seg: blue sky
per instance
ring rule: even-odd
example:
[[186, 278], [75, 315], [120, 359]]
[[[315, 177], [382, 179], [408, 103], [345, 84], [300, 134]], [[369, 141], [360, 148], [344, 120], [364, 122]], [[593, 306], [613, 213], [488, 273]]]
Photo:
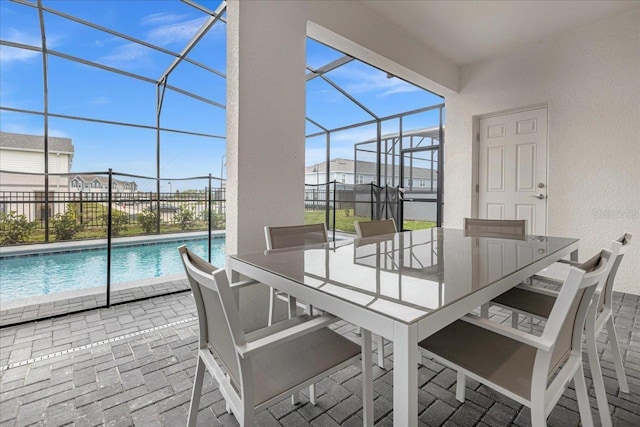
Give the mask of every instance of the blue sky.
[[[49, 112], [53, 113], [154, 126], [156, 110], [156, 85], [49, 55]], [[178, 0], [82, 1], [44, 0], [45, 7], [86, 20], [178, 53], [207, 19], [204, 13]], [[59, 118], [49, 118], [49, 135], [72, 138], [75, 148], [72, 172], [104, 171], [111, 167], [116, 171], [155, 177], [156, 170], [155, 157], [156, 138], [154, 130], [84, 122]], [[49, 49], [155, 80], [159, 77], [172, 61], [172, 56], [60, 17], [45, 11], [45, 27]], [[326, 75], [378, 115], [384, 116], [443, 102], [438, 97], [358, 61], [354, 61]], [[38, 52], [0, 46], [0, 104], [5, 107], [38, 111], [43, 111], [42, 59]], [[221, 161], [225, 148], [224, 139], [185, 135], [169, 132], [161, 132], [161, 176], [172, 178], [209, 174], [220, 175]], [[221, 136], [225, 136], [225, 110], [172, 91], [166, 90], [161, 118], [161, 127]], [[316, 77], [307, 84], [307, 116], [330, 129], [372, 119], [369, 115], [353, 104], [327, 83]], [[0, 36], [1, 40], [33, 46], [41, 46], [37, 9], [4, 0], [0, 0]], [[183, 61], [169, 77], [168, 84], [225, 105], [225, 78]], [[217, 23], [191, 52], [189, 58], [225, 73], [226, 29], [224, 23]], [[42, 135], [44, 124], [42, 116], [0, 111], [0, 131]], [[338, 133], [333, 137], [331, 157], [353, 157], [353, 143], [375, 135], [375, 125]], [[315, 69], [338, 58], [343, 54], [310, 39], [307, 44], [307, 63]], [[307, 166], [324, 160], [324, 139], [313, 138], [307, 141]], [[417, 127], [437, 126], [437, 115], [430, 113], [417, 118]], [[211, 11], [219, 5], [217, 1], [197, 0]], [[397, 131], [397, 124], [385, 123], [382, 130]], [[307, 123], [307, 133], [320, 131], [316, 126]], [[175, 190], [190, 184], [174, 182], [171, 189]]]

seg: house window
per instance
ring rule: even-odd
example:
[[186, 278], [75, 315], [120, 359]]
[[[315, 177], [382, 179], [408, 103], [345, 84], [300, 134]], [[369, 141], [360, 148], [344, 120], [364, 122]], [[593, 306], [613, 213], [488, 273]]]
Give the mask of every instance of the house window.
[[342, 183], [346, 183], [346, 175], [347, 174], [343, 173], [341, 175], [341, 181]]
[[420, 187], [426, 187], [426, 179], [420, 179]]
[[364, 184], [364, 176], [362, 175], [358, 175], [357, 178], [357, 184]]

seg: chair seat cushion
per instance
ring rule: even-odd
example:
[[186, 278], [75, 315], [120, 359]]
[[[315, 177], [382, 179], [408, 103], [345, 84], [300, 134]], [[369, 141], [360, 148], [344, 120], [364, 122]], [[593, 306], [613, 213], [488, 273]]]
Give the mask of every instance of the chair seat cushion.
[[552, 310], [556, 300], [556, 298], [552, 296], [529, 290], [515, 287], [491, 300], [496, 303], [544, 318], [548, 318]]
[[420, 342], [419, 346], [432, 353], [458, 366], [516, 394], [528, 400], [530, 400], [531, 380], [536, 352], [535, 348], [483, 328], [464, 321], [458, 320], [435, 334]]
[[270, 350], [257, 354], [252, 358], [255, 381], [255, 405], [257, 406], [322, 373], [332, 368], [336, 365], [346, 361], [361, 353], [360, 346], [356, 344], [327, 328], [307, 334]]

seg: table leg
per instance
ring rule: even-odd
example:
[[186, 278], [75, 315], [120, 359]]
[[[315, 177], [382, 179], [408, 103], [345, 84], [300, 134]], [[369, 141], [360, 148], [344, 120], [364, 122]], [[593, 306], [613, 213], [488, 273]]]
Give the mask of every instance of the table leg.
[[418, 409], [418, 374], [417, 370], [418, 358], [417, 333], [417, 326], [398, 323], [394, 324], [394, 335], [393, 340], [394, 344], [393, 401], [393, 424], [397, 426], [417, 427]]
[[373, 426], [374, 421], [373, 398], [372, 352], [371, 339], [371, 332], [365, 329], [361, 329], [361, 340], [363, 383], [363, 425], [369, 427]]

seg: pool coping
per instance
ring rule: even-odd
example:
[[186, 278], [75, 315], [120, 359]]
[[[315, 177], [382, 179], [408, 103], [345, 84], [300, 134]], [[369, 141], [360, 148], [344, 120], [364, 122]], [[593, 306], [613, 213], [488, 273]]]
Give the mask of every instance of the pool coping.
[[[45, 243], [25, 245], [7, 246], [0, 247], [0, 258], [6, 257], [36, 255], [47, 253], [78, 251], [85, 249], [107, 248], [107, 238], [103, 239], [93, 239], [59, 242]], [[160, 241], [167, 242], [185, 240], [201, 237], [206, 237], [209, 231], [197, 231], [194, 232], [163, 234], [137, 236], [119, 237], [112, 238], [112, 246], [116, 247], [144, 243], [148, 243]], [[211, 232], [212, 238], [220, 237], [226, 234], [226, 230], [215, 230]]]
[[[0, 301], [1, 306], [0, 311], [4, 312], [21, 308], [59, 302], [59, 301], [104, 295], [106, 300], [106, 284], [102, 285], [64, 291], [43, 295], [38, 295], [22, 298]], [[184, 272], [162, 276], [112, 284], [111, 286], [112, 298], [114, 292], [119, 292], [138, 288], [166, 283], [186, 279]]]
[[[106, 307], [106, 286], [98, 286], [89, 288], [60, 292], [54, 294], [10, 300], [0, 304], [0, 328], [25, 322], [41, 320], [50, 317], [71, 314], [77, 311]], [[170, 294], [178, 292], [190, 291], [190, 286], [185, 274], [173, 274], [159, 277], [115, 284], [112, 287], [110, 301], [111, 305], [131, 302], [142, 299]]]

